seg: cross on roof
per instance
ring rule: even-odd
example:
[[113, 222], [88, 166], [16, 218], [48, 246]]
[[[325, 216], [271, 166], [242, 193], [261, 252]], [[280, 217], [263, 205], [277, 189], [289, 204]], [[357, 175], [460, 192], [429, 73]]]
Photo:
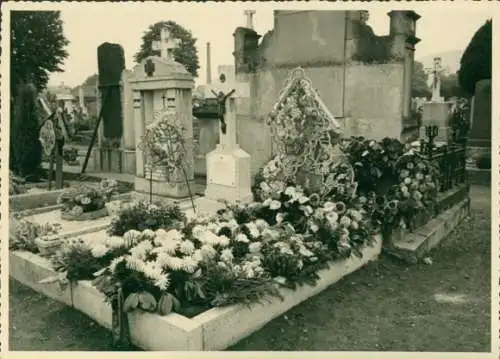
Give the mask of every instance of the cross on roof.
[[170, 36], [169, 29], [163, 28], [160, 35], [160, 40], [156, 40], [152, 42], [152, 49], [156, 51], [160, 51], [160, 57], [164, 59], [173, 59], [172, 52], [173, 49], [177, 48], [181, 41]]
[[250, 29], [253, 29], [253, 15], [257, 12], [254, 10], [246, 10], [245, 9], [244, 14], [247, 18], [247, 22], [246, 27]]

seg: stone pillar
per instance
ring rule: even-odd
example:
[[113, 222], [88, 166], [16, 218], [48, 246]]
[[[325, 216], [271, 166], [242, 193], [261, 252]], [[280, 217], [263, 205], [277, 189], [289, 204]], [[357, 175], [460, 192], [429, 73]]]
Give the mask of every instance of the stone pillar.
[[[144, 110], [140, 91], [136, 90], [137, 91], [133, 91], [133, 100], [134, 114], [134, 118], [137, 119], [134, 123], [134, 132], [136, 139], [140, 139], [143, 135], [144, 125], [142, 121], [143, 115]], [[136, 172], [136, 176], [140, 177], [144, 177], [144, 166], [143, 155], [142, 150], [137, 146], [135, 152]]]

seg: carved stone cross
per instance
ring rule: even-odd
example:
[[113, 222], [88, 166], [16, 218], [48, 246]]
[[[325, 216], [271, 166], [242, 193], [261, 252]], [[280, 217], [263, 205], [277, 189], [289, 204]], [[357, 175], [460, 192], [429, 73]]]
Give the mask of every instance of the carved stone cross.
[[254, 10], [246, 10], [245, 9], [244, 14], [247, 18], [247, 22], [246, 27], [250, 29], [254, 29], [253, 22], [253, 15], [254, 15], [256, 11]]
[[433, 101], [437, 101], [441, 100], [440, 92], [441, 80], [441, 75], [444, 69], [442, 68], [441, 63], [441, 58], [439, 57], [435, 57], [434, 60], [433, 64], [433, 68], [426, 68], [427, 73], [432, 75], [432, 96], [431, 100]]
[[181, 40], [170, 37], [170, 33], [167, 28], [162, 28], [160, 36], [160, 41], [156, 40], [152, 42], [152, 49], [155, 51], [160, 51], [160, 57], [164, 59], [173, 59], [172, 51], [179, 46]]

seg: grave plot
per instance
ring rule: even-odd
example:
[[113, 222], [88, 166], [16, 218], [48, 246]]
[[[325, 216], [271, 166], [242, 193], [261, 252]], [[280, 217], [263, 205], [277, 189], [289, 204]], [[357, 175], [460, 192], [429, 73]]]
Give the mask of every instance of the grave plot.
[[[230, 154], [217, 161], [207, 161], [208, 173], [216, 173], [209, 168], [225, 161], [233, 162], [228, 178], [238, 178], [228, 184], [219, 175], [207, 179], [214, 189], [207, 200], [229, 199], [234, 193], [242, 195], [243, 202], [231, 204], [214, 214], [207, 210], [186, 220], [179, 216], [180, 208], [167, 208], [160, 204], [135, 204], [119, 213], [120, 226], [114, 224], [115, 247], [103, 245], [99, 239], [105, 237], [102, 228], [84, 236], [93, 238], [87, 243], [65, 241], [56, 259], [64, 263], [63, 273], [71, 285], [71, 304], [117, 334], [120, 344], [131, 342], [148, 350], [221, 350], [258, 329], [275, 317], [377, 258], [382, 248], [397, 241], [393, 236], [403, 232], [414, 233], [434, 219], [443, 225], [437, 236], [426, 244], [426, 249], [443, 238], [450, 228], [449, 224], [458, 222], [465, 215], [451, 216], [446, 212], [461, 204], [469, 195], [462, 169], [447, 157], [460, 158], [462, 149], [459, 145], [452, 146], [443, 154], [436, 151], [431, 130], [428, 140], [423, 140], [419, 151], [411, 150], [395, 138], [376, 141], [360, 138], [342, 139], [338, 124], [323, 103], [302, 70], [297, 68], [292, 74], [268, 120], [277, 154], [261, 170], [252, 189], [252, 200], [247, 200], [249, 156], [238, 151], [234, 129], [235, 102], [230, 92], [223, 94], [226, 111], [221, 119], [231, 137], [221, 141]], [[92, 268], [95, 279], [90, 282], [88, 272], [84, 275], [75, 268]], [[165, 138], [159, 136], [157, 148], [166, 148]], [[151, 186], [150, 191], [159, 194], [166, 188]], [[72, 238], [85, 235], [73, 232]], [[226, 191], [217, 191], [226, 184]], [[435, 202], [441, 193], [444, 199]], [[136, 71], [144, 72], [140, 64]], [[17, 260], [14, 252], [10, 260]]]

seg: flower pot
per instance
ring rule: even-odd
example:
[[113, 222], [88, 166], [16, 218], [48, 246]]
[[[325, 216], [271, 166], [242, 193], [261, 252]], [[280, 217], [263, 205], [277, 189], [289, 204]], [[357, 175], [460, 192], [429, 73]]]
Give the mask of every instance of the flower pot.
[[40, 237], [35, 239], [35, 243], [37, 246], [39, 250], [41, 256], [49, 256], [55, 253], [60, 247], [62, 243], [62, 239], [55, 237]]
[[104, 208], [94, 211], [90, 212], [85, 212], [77, 215], [72, 213], [68, 211], [61, 211], [61, 217], [63, 220], [72, 221], [89, 221], [97, 219], [104, 217], [108, 215], [108, 210], [105, 206]]

